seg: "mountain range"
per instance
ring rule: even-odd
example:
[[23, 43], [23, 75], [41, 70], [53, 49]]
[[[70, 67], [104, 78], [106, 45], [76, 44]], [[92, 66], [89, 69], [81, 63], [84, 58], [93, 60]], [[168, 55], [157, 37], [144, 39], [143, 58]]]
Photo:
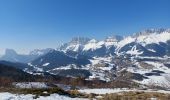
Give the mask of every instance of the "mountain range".
[[[122, 80], [129, 80], [145, 85], [154, 85], [164, 87], [170, 87], [170, 79], [169, 81], [170, 75], [170, 29], [147, 29], [149, 30], [142, 31], [126, 37], [118, 36], [107, 37], [106, 39], [100, 41], [95, 39], [91, 39], [83, 37], [78, 37], [74, 38], [69, 42], [62, 45], [56, 49], [51, 49], [49, 48], [41, 50], [37, 50], [31, 51], [29, 55], [23, 55], [17, 54], [13, 49], [7, 49], [5, 54], [0, 59], [1, 61], [0, 63], [6, 63], [4, 64], [11, 63], [17, 67], [28, 73], [32, 73], [33, 74], [47, 72], [51, 74], [56, 75], [68, 77], [84, 77], [89, 80], [96, 79], [107, 81], [124, 79]], [[23, 69], [21, 66], [24, 62]]]

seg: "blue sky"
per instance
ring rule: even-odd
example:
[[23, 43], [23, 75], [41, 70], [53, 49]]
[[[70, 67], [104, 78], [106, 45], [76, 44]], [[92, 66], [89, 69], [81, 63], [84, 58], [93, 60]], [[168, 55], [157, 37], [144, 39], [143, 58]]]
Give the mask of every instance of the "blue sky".
[[12, 48], [16, 50], [21, 53], [25, 53], [35, 48], [45, 48], [50, 47], [55, 48], [63, 42], [69, 41], [72, 37], [79, 36], [83, 36], [92, 38], [103, 39], [108, 36], [116, 34], [123, 35], [129, 35], [142, 30], [149, 28], [170, 28], [170, 0], [0, 0], [0, 53], [1, 55], [5, 48]]

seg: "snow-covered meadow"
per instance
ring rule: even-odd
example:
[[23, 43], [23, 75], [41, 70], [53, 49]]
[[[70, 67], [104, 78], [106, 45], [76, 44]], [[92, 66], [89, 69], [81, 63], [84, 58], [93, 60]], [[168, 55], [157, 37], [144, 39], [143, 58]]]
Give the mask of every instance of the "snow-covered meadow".
[[144, 90], [134, 89], [120, 88], [113, 89], [109, 88], [104, 88], [102, 89], [87, 89], [77, 90], [81, 93], [90, 94], [92, 93], [97, 94], [106, 94], [115, 93], [128, 92], [132, 91], [141, 92], [151, 92], [162, 93], [166, 93], [170, 94], [170, 91], [160, 90], [154, 90], [150, 89]]
[[48, 88], [47, 84], [43, 82], [20, 82], [18, 83], [13, 83], [13, 85], [17, 88]]
[[36, 99], [34, 98], [35, 96], [31, 94], [24, 95], [22, 94], [13, 94], [6, 92], [2, 93], [0, 93], [0, 100], [87, 100], [89, 99], [77, 98], [71, 98], [69, 97], [56, 94], [52, 94], [49, 96], [45, 96], [47, 97], [43, 96], [40, 96], [40, 97]]
[[[23, 95], [25, 94], [14, 94], [6, 92], [2, 92], [1, 94], [0, 92], [0, 100], [90, 100], [87, 98], [72, 98], [67, 96], [56, 94], [52, 94], [49, 96], [40, 96], [37, 98], [35, 98], [35, 95], [29, 94]], [[133, 92], [148, 92], [161, 93], [170, 94], [170, 91], [160, 90], [140, 90], [134, 89], [120, 88], [114, 89], [108, 88], [105, 88], [101, 89], [86, 89], [78, 90], [80, 93], [89, 94], [93, 93], [98, 95], [102, 95], [114, 93], [128, 92], [132, 91]], [[103, 97], [101, 96], [95, 96], [98, 97]]]

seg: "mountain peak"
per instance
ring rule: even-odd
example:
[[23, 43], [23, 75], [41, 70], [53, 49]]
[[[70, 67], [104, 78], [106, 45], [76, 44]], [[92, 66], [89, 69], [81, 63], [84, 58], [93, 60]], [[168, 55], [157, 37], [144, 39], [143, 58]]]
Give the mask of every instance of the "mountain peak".
[[30, 52], [29, 55], [43, 55], [53, 50], [52, 48], [48, 48], [46, 49], [36, 49]]
[[90, 39], [85, 37], [74, 37], [74, 39], [73, 37], [69, 43], [72, 44], [82, 44], [83, 45], [87, 43]]
[[76, 52], [81, 50], [85, 44], [86, 44], [91, 40], [89, 38], [83, 37], [75, 37], [71, 39], [71, 41], [60, 46], [58, 50], [67, 51], [67, 50], [70, 51], [71, 50], [72, 51], [76, 51]]
[[5, 51], [5, 55], [11, 55], [9, 56], [17, 55], [16, 51], [12, 49], [6, 49]]
[[105, 40], [105, 42], [118, 42], [122, 40], [123, 38], [123, 37], [118, 35], [114, 35], [114, 36], [107, 37]]
[[91, 40], [87, 42], [89, 43], [95, 43], [99, 42], [95, 39], [91, 39]]
[[161, 28], [153, 29], [155, 28], [151, 29], [147, 29], [143, 31], [139, 32], [135, 34], [134, 33], [134, 37], [139, 37], [137, 36], [145, 35], [156, 34], [160, 34], [164, 32], [170, 32], [170, 29]]

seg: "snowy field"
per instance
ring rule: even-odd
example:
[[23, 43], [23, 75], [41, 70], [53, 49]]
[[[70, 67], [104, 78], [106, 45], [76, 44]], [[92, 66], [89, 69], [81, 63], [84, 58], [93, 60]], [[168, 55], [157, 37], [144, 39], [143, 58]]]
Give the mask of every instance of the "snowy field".
[[17, 83], [13, 83], [14, 86], [18, 88], [48, 88], [48, 86], [43, 82], [19, 82]]
[[34, 99], [33, 99], [34, 95], [29, 94], [27, 95], [21, 95], [13, 94], [5, 92], [4, 93], [0, 93], [0, 100], [88, 100], [89, 99], [77, 98], [72, 98], [60, 95], [56, 94], [51, 94], [51, 95], [46, 97], [42, 96], [38, 97], [40, 98]]
[[161, 90], [155, 91], [157, 90], [153, 91], [155, 90], [144, 90], [130, 89], [122, 88], [121, 90], [120, 88], [114, 89], [105, 88], [103, 89], [87, 89], [77, 90], [81, 93], [90, 94], [90, 93], [99, 94], [104, 94], [108, 93], [106, 94], [114, 93], [127, 92], [133, 91], [144, 92], [153, 92], [162, 93], [166, 93], [170, 94], [170, 91]]
[[[29, 94], [26, 95], [22, 94], [12, 94], [7, 92], [3, 92], [1, 93], [0, 94], [0, 100], [89, 100], [90, 99], [82, 98], [72, 98], [62, 95], [56, 94], [52, 94], [49, 96], [40, 96], [39, 98], [35, 99], [34, 99], [35, 95]], [[170, 94], [170, 91], [160, 90], [155, 91], [153, 90], [145, 90], [129, 89], [123, 88], [119, 89], [121, 88], [114, 89], [105, 88], [101, 89], [87, 89], [77, 90], [82, 93], [88, 94], [92, 93], [100, 95], [104, 94], [108, 93], [106, 94], [115, 93], [128, 92], [132, 91], [136, 92], [134, 91], [139, 92], [152, 92], [161, 93]]]

